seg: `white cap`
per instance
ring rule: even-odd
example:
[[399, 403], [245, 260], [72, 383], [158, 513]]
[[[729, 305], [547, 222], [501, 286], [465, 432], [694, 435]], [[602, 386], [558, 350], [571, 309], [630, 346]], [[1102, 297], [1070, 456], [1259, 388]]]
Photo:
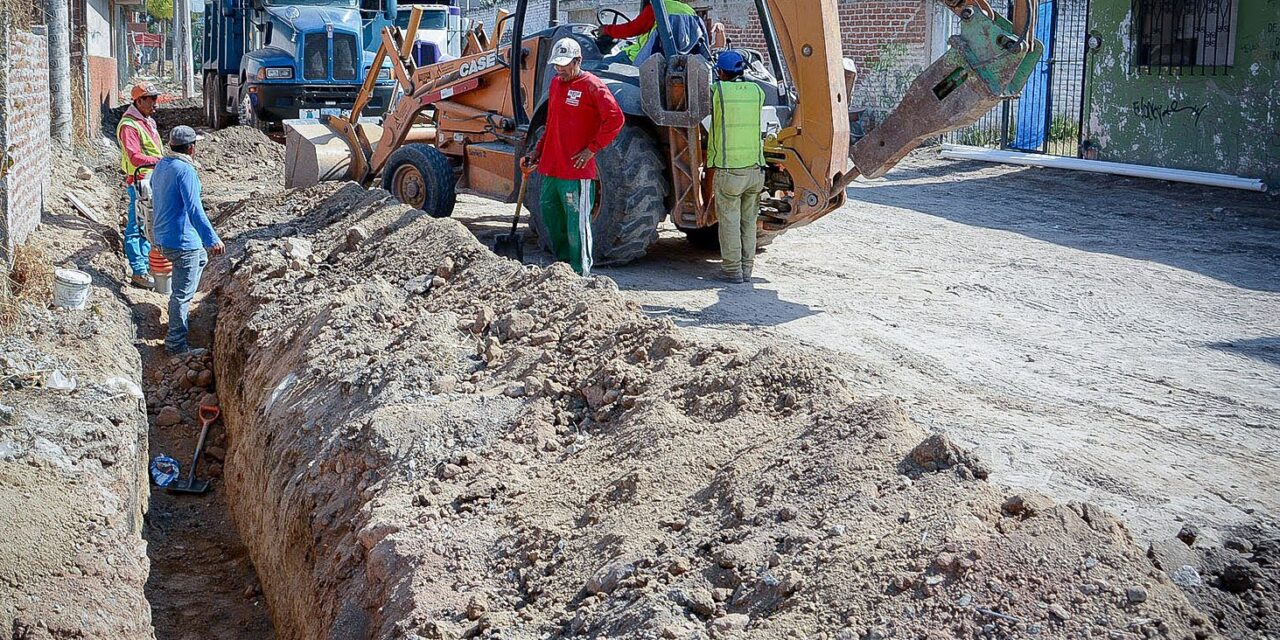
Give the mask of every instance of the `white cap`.
[[553, 48], [550, 61], [550, 65], [563, 66], [570, 64], [573, 60], [582, 58], [582, 52], [581, 47], [577, 41], [571, 37], [565, 37], [556, 42]]

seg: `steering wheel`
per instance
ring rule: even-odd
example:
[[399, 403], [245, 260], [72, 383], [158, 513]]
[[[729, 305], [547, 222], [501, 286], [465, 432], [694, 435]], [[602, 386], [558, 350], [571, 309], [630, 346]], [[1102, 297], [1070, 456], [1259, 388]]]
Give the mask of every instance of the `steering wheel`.
[[629, 22], [630, 18], [625, 14], [615, 9], [609, 8], [602, 8], [597, 10], [597, 23], [600, 25], [606, 25], [606, 16], [612, 15], [612, 21], [607, 23], [611, 26], [621, 23]]

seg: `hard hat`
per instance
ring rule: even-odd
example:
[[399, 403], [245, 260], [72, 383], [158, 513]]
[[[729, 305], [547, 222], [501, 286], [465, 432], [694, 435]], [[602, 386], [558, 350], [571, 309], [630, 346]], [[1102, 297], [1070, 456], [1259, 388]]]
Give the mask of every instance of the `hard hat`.
[[564, 66], [570, 64], [573, 60], [582, 58], [582, 52], [580, 44], [574, 39], [570, 37], [565, 37], [556, 42], [553, 48], [551, 55], [550, 64], [558, 66]]
[[131, 91], [131, 101], [135, 101], [143, 97], [149, 97], [161, 95], [150, 82], [140, 82], [133, 87]]
[[743, 73], [748, 66], [745, 56], [737, 50], [731, 49], [727, 49], [720, 52], [716, 58], [716, 68], [727, 73], [738, 75]]

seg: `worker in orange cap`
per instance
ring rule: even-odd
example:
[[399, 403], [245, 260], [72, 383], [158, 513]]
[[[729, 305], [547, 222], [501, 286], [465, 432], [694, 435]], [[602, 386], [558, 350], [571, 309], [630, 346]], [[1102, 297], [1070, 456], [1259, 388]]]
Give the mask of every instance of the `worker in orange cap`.
[[150, 245], [139, 222], [137, 214], [137, 192], [134, 181], [143, 179], [151, 171], [141, 167], [151, 167], [158, 163], [163, 156], [162, 144], [156, 123], [152, 117], [156, 109], [159, 93], [150, 83], [141, 82], [131, 89], [131, 105], [122, 117], [116, 131], [121, 151], [121, 168], [124, 172], [129, 200], [127, 221], [124, 233], [124, 249], [132, 274], [131, 281], [133, 285], [149, 289], [154, 287], [154, 281], [149, 273], [148, 260]]

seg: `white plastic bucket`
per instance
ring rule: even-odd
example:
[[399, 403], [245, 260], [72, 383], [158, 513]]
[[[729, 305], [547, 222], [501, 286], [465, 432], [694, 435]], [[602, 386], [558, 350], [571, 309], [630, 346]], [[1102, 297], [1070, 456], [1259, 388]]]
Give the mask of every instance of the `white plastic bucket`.
[[168, 295], [172, 293], [171, 280], [171, 273], [153, 273], [154, 286], [153, 291], [158, 294]]
[[53, 304], [58, 307], [76, 310], [84, 308], [90, 291], [91, 277], [87, 273], [73, 269], [55, 269], [54, 299]]

